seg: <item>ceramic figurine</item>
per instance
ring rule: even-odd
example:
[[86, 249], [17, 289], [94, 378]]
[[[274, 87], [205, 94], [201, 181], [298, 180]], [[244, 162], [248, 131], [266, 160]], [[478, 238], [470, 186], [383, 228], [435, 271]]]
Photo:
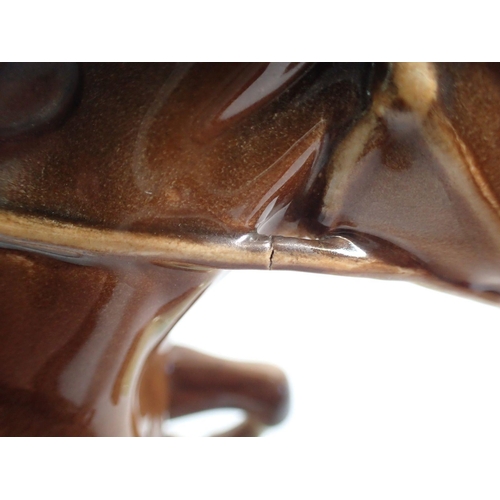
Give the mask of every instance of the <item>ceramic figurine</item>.
[[500, 133], [500, 66], [483, 64], [301, 64], [297, 63], [215, 64], [0, 64], [0, 435], [162, 435], [162, 422], [167, 418], [216, 407], [237, 407], [246, 410], [246, 422], [226, 435], [254, 435], [285, 417], [289, 391], [282, 371], [269, 366], [228, 362], [164, 343], [165, 336], [222, 269], [282, 269], [409, 280], [497, 302], [500, 296]]

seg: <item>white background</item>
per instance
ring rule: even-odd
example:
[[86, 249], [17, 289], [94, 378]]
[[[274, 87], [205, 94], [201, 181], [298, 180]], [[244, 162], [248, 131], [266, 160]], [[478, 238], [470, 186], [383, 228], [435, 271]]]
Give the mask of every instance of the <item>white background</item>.
[[[257, 449], [244, 445], [227, 453], [225, 446], [214, 446], [219, 452], [211, 469], [236, 470], [241, 478], [250, 469], [270, 476], [266, 483], [276, 488], [264, 498], [279, 498], [281, 489], [300, 497], [356, 499], [377, 498], [411, 499], [434, 498], [498, 498], [500, 494], [500, 308], [406, 283], [288, 272], [240, 271], [227, 274], [204, 294], [171, 333], [171, 341], [224, 357], [275, 363], [287, 372], [292, 390], [292, 405], [289, 417], [283, 424], [268, 431]], [[207, 419], [189, 417], [173, 429], [182, 434], [199, 434], [230, 425], [236, 419], [222, 413]]]
[[[288, 375], [292, 391], [292, 406], [289, 418], [278, 427], [267, 432], [268, 438], [306, 436], [322, 439], [347, 456], [356, 448], [382, 448], [405, 455], [410, 449], [425, 450], [445, 449], [452, 454], [463, 448], [489, 448], [500, 444], [500, 308], [472, 300], [431, 290], [408, 283], [288, 272], [240, 271], [226, 274], [206, 292], [171, 332], [170, 341], [227, 358], [268, 362], [280, 366]], [[204, 433], [198, 418], [175, 428], [187, 434]], [[211, 425], [218, 418], [212, 414]]]

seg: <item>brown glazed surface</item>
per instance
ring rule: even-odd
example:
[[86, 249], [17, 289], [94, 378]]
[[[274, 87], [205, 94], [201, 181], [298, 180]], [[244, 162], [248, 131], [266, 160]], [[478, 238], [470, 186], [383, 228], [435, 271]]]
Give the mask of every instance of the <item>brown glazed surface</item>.
[[223, 268], [286, 269], [404, 279], [466, 293], [498, 303], [500, 295], [500, 118], [500, 70], [493, 64], [349, 64], [248, 63], [242, 64], [0, 64], [0, 434], [5, 435], [160, 435], [163, 419], [213, 407], [235, 406], [247, 410], [248, 420], [232, 434], [251, 435], [283, 419], [289, 391], [281, 371], [267, 366], [230, 363], [164, 344], [164, 336]]

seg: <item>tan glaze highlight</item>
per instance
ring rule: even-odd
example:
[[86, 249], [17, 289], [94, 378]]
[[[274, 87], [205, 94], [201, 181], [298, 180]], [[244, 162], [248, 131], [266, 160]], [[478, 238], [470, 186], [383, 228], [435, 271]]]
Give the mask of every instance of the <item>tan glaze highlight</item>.
[[254, 435], [267, 425], [279, 422], [286, 414], [288, 391], [282, 372], [269, 367], [225, 362], [163, 343], [169, 330], [214, 279], [219, 269], [286, 269], [409, 280], [498, 302], [500, 290], [499, 170], [498, 165], [500, 117], [500, 81], [496, 67], [478, 65], [388, 64], [261, 64], [121, 65], [0, 65], [0, 248], [0, 433], [7, 435], [161, 435], [165, 418], [214, 407], [235, 406], [247, 411], [247, 421], [227, 435]]

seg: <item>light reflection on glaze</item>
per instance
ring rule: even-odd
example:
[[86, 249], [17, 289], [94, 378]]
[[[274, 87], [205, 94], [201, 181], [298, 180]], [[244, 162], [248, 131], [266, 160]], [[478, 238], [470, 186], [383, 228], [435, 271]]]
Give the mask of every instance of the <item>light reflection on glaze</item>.
[[[23, 435], [29, 420], [42, 411], [45, 399], [66, 401], [67, 411], [52, 416], [53, 429], [41, 429], [45, 432], [89, 433], [104, 435], [126, 435], [132, 432], [131, 412], [136, 391], [137, 379], [147, 356], [214, 277], [214, 272], [205, 272], [167, 269], [154, 266], [138, 266], [132, 262], [115, 263], [110, 267], [87, 267], [59, 262], [49, 258], [33, 255], [27, 259], [17, 252], [2, 251], [0, 261], [2, 296], [10, 296], [9, 304], [2, 304], [1, 351], [2, 368], [0, 372], [3, 385], [15, 387], [17, 391], [31, 391], [35, 389], [41, 402], [31, 401], [18, 419], [19, 433]], [[151, 320], [155, 317], [162, 318], [160, 329], [151, 330]], [[54, 296], [40, 299], [48, 288]], [[17, 331], [16, 337], [8, 337], [8, 331]], [[24, 361], [29, 359], [29, 367], [24, 365]], [[4, 421], [0, 432], [5, 433]], [[36, 355], [32, 350], [36, 345]]]
[[274, 96], [278, 90], [284, 87], [302, 71], [306, 65], [305, 63], [291, 64], [293, 63], [268, 63], [260, 76], [230, 102], [227, 108], [222, 111], [220, 115], [220, 120], [227, 120], [254, 107], [259, 101], [266, 100]]

